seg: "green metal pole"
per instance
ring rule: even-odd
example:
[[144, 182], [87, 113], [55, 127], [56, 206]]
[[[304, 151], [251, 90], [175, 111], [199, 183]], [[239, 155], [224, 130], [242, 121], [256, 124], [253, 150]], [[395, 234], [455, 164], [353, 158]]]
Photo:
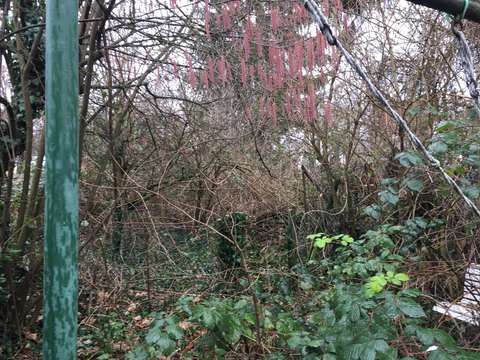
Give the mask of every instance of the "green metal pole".
[[77, 268], [78, 206], [78, 158], [79, 154], [78, 93], [78, 65], [77, 0], [47, 0], [46, 15], [46, 134], [45, 197], [44, 307], [43, 360], [67, 360], [76, 358], [77, 315], [77, 295], [78, 289]]

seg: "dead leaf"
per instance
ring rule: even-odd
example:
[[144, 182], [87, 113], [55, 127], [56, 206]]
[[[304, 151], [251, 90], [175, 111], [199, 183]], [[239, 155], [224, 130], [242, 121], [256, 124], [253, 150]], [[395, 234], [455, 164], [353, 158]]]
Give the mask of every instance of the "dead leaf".
[[185, 320], [183, 321], [182, 321], [177, 325], [184, 330], [187, 330], [193, 326], [192, 324]]

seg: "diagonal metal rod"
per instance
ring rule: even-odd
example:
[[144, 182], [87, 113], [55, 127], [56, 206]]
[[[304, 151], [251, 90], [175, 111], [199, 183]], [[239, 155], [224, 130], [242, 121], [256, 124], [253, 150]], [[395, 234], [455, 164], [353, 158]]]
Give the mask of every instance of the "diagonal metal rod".
[[76, 358], [77, 312], [77, 296], [78, 290], [77, 265], [78, 209], [78, 139], [79, 135], [78, 110], [78, 65], [77, 0], [47, 0], [46, 17], [46, 146], [44, 252], [44, 318], [43, 341], [43, 360], [70, 360]]
[[352, 55], [334, 35], [332, 30], [325, 16], [318, 5], [315, 0], [299, 0], [308, 11], [326, 39], [331, 46], [336, 46], [349, 64], [364, 81], [371, 92], [390, 114], [395, 122], [404, 130], [413, 146], [426, 158], [430, 166], [438, 170], [441, 174], [447, 183], [453, 190], [459, 194], [465, 204], [474, 211], [477, 216], [480, 217], [480, 209], [476, 206], [474, 202], [469, 199], [455, 180], [444, 170], [438, 159], [432, 156], [425, 146], [420, 140], [412, 131], [405, 120], [392, 106], [379, 89], [375, 85], [361, 65], [354, 59]]

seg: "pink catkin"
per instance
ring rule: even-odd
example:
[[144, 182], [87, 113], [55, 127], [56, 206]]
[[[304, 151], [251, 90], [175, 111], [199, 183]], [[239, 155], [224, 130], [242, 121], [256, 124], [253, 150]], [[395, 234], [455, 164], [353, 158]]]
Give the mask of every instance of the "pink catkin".
[[302, 114], [303, 106], [300, 92], [295, 90], [294, 95], [294, 101], [295, 113], [299, 114], [298, 115]]
[[259, 115], [262, 116], [262, 117], [266, 115], [265, 108], [265, 101], [263, 97], [262, 96], [259, 100]]
[[285, 112], [287, 116], [287, 118], [291, 119], [292, 117], [292, 110], [291, 97], [290, 93], [287, 92], [284, 96], [284, 102]]
[[249, 57], [251, 52], [250, 39], [245, 35], [243, 39], [243, 45], [244, 55], [247, 60], [248, 60]]
[[349, 29], [348, 18], [346, 14], [343, 14], [342, 19], [343, 17], [343, 26], [344, 30], [347, 34], [349, 33]]
[[266, 76], [266, 87], [268, 91], [273, 91], [274, 89], [274, 82], [273, 75], [271, 74]]
[[311, 83], [308, 86], [308, 99], [309, 113], [310, 121], [314, 121], [316, 117], [316, 97], [314, 85], [315, 84]]
[[332, 47], [332, 66], [335, 71], [337, 71], [340, 64], [340, 58], [336, 47]]
[[270, 105], [270, 110], [272, 121], [275, 126], [277, 125], [277, 106], [274, 100], [271, 100]]
[[243, 39], [243, 46], [245, 58], [248, 60], [249, 57], [251, 52], [251, 42], [254, 35], [254, 27], [250, 17], [247, 17], [246, 23], [246, 27]]
[[175, 63], [172, 64], [173, 72], [175, 77], [178, 78], [178, 65]]
[[228, 9], [227, 5], [224, 5], [222, 8], [222, 14], [223, 26], [225, 30], [230, 30], [231, 26], [231, 20], [229, 8]]
[[298, 82], [297, 87], [298, 85], [299, 92], [303, 92], [305, 87], [304, 77], [303, 75], [302, 68], [300, 68], [300, 70], [298, 74]]
[[171, 7], [174, 8], [176, 7], [176, 0], [171, 0], [170, 3], [171, 3]]
[[277, 32], [280, 26], [280, 20], [279, 11], [278, 7], [273, 7], [271, 11], [271, 16], [272, 30], [274, 33]]
[[307, 61], [307, 67], [309, 72], [312, 72], [314, 65], [315, 61], [314, 50], [314, 46], [313, 39], [311, 38], [309, 38], [306, 43]]
[[208, 73], [210, 82], [213, 83], [215, 82], [215, 64], [211, 57], [208, 57], [207, 63], [208, 65]]
[[317, 43], [317, 59], [319, 64], [321, 64], [323, 62], [325, 53], [325, 48], [326, 46], [324, 36], [319, 32], [318, 31], [316, 35]]
[[295, 4], [293, 9], [294, 23], [298, 24], [302, 22], [302, 14], [301, 10], [302, 6], [298, 4]]
[[289, 50], [288, 48], [288, 59], [289, 75], [292, 80], [295, 76], [295, 70], [296, 64], [295, 66], [294, 50], [290, 48]]
[[188, 76], [188, 81], [192, 88], [196, 88], [198, 84], [196, 75], [193, 69], [191, 57], [189, 55], [187, 62], [188, 60], [188, 73], [187, 78]]
[[241, 79], [242, 85], [243, 87], [247, 87], [248, 83], [247, 76], [247, 66], [245, 61], [242, 57], [240, 60]]
[[276, 46], [274, 41], [272, 40], [271, 40], [269, 45], [268, 52], [268, 56], [269, 64], [270, 68], [274, 68], [276, 63]]
[[231, 82], [233, 79], [232, 71], [232, 67], [230, 63], [227, 60], [226, 62], [226, 72], [225, 81], [227, 82]]
[[250, 106], [247, 106], [245, 110], [245, 117], [249, 120], [253, 119], [252, 118], [252, 110]]
[[326, 17], [329, 17], [330, 13], [330, 4], [329, 0], [323, 0], [323, 9]]
[[209, 4], [209, 0], [204, 0], [205, 16], [205, 32], [207, 36], [208, 39], [211, 39], [210, 30], [210, 23], [209, 25], [210, 17]]
[[226, 81], [225, 72], [226, 71], [225, 64], [225, 59], [222, 55], [218, 62], [218, 78], [219, 82], [223, 82]]
[[246, 24], [245, 35], [251, 40], [253, 34], [254, 28], [253, 22], [252, 21], [249, 15], [246, 20]]
[[331, 103], [329, 100], [326, 100], [324, 104], [324, 119], [326, 126], [330, 126], [332, 124], [333, 118], [332, 104]]
[[300, 75], [301, 75], [303, 64], [304, 53], [303, 42], [302, 40], [298, 40], [295, 44], [294, 52], [295, 66], [295, 72], [297, 72], [299, 76]]
[[285, 70], [283, 57], [283, 53], [281, 52], [278, 57], [277, 74], [277, 86], [278, 88], [282, 87], [285, 81]]
[[262, 84], [265, 88], [268, 88], [267, 81], [267, 79], [263, 65], [264, 64], [258, 64], [257, 67], [257, 73], [260, 80]]
[[202, 84], [205, 89], [208, 89], [209, 87], [209, 77], [208, 72], [207, 70], [203, 70], [201, 73], [201, 78]]
[[232, 2], [231, 3], [230, 10], [232, 15], [237, 13], [240, 9], [240, 0], [236, 0]]
[[262, 33], [261, 28], [257, 28], [257, 30], [255, 34], [255, 39], [257, 55], [259, 58], [263, 58], [263, 48]]
[[341, 12], [343, 10], [343, 6], [341, 0], [335, 0], [334, 4], [335, 6], [335, 10], [336, 8], [337, 12]]

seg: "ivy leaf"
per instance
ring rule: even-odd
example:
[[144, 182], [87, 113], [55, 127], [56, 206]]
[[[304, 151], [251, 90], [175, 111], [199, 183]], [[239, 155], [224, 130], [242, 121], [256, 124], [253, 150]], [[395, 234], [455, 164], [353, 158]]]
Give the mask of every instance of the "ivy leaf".
[[383, 203], [387, 203], [392, 205], [396, 205], [399, 201], [399, 197], [391, 192], [387, 190], [386, 190], [379, 193], [380, 199]]
[[419, 192], [423, 190], [423, 182], [417, 179], [415, 179], [411, 178], [413, 179], [408, 179], [405, 183], [405, 184], [410, 190], [415, 192]]
[[381, 216], [380, 208], [376, 205], [372, 205], [367, 207], [362, 211], [367, 215], [376, 220], [379, 220]]

